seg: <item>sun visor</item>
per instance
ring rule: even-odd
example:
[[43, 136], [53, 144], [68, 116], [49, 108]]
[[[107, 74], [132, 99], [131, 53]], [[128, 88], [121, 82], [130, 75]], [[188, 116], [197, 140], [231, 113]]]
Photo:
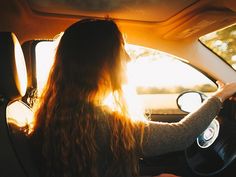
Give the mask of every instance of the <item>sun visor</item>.
[[0, 94], [3, 98], [12, 100], [25, 95], [26, 90], [27, 86], [27, 75], [25, 61], [23, 53], [20, 45], [18, 40], [14, 34], [10, 32], [0, 32]]

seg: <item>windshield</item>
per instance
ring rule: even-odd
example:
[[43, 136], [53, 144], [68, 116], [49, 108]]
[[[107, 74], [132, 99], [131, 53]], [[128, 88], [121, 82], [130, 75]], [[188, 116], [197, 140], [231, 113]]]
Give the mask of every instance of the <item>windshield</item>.
[[228, 27], [211, 33], [205, 35], [201, 37], [200, 36], [200, 41], [229, 64], [236, 70], [236, 24], [233, 25]]

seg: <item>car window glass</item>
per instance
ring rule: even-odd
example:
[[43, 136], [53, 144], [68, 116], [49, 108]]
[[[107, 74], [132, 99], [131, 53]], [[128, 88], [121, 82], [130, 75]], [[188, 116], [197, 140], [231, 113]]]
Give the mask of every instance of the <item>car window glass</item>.
[[155, 114], [182, 114], [182, 112], [178, 109], [176, 104], [176, 100], [179, 94], [185, 91], [193, 90], [202, 92], [206, 94], [210, 94], [217, 89], [216, 85], [208, 78], [200, 72], [191, 66], [175, 57], [166, 53], [161, 52], [156, 50], [139, 46], [127, 45], [127, 50], [130, 55], [133, 59], [133, 61], [129, 67], [128, 72], [128, 76], [131, 77], [130, 82], [135, 85], [138, 95], [140, 98], [146, 109], [150, 111]]
[[[129, 84], [135, 87], [139, 100], [145, 108], [147, 112], [151, 112], [153, 114], [184, 114], [177, 108], [176, 100], [179, 94], [185, 91], [192, 90], [198, 91], [209, 94], [217, 89], [216, 85], [207, 77], [193, 67], [173, 56], [153, 49], [127, 44], [125, 48], [133, 60], [128, 64], [128, 76]], [[39, 93], [44, 86], [48, 76], [50, 68], [54, 60], [52, 56], [55, 50], [55, 43], [48, 41], [43, 41], [38, 43], [35, 49], [36, 51], [36, 70], [42, 76], [37, 76]]]
[[51, 41], [42, 41], [37, 44], [35, 48], [36, 66], [36, 70], [37, 86], [37, 90], [39, 95], [41, 94], [44, 86], [45, 85], [48, 78], [49, 73], [54, 61], [54, 57], [56, 46], [55, 42]]
[[220, 30], [207, 34], [199, 38], [200, 41], [210, 49], [218, 55], [229, 64], [236, 70], [236, 24], [233, 25]]

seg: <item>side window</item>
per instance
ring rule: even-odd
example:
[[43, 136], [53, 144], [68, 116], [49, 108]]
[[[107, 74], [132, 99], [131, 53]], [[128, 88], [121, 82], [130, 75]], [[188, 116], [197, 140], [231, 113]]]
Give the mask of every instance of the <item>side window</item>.
[[39, 42], [35, 47], [35, 54], [36, 72], [37, 86], [37, 90], [39, 95], [41, 94], [44, 87], [47, 81], [50, 70], [54, 62], [54, 57], [57, 43], [53, 41], [41, 41], [43, 42]]
[[236, 70], [236, 24], [233, 25], [216, 31], [215, 31], [205, 35], [199, 38], [200, 41], [211, 50], [219, 56], [225, 61], [229, 64]]
[[131, 45], [127, 45], [127, 50], [133, 60], [128, 67], [129, 77], [130, 82], [135, 86], [140, 100], [143, 104], [147, 110], [151, 111], [152, 114], [183, 114], [178, 108], [176, 104], [176, 100], [179, 94], [184, 91], [193, 90], [202, 92], [208, 95], [217, 90], [217, 86], [212, 81], [196, 69], [173, 56], [159, 51], [147, 48]]
[[[153, 114], [184, 114], [177, 108], [176, 100], [179, 94], [185, 91], [192, 90], [203, 92], [208, 95], [215, 91], [217, 88], [213, 82], [203, 74], [188, 64], [171, 55], [159, 51], [144, 47], [127, 44], [125, 48], [133, 60], [128, 64], [128, 76], [129, 84], [135, 87], [138, 95], [138, 98], [147, 111]], [[39, 43], [35, 47], [37, 82], [38, 92], [40, 93], [45, 84], [48, 77], [49, 71], [54, 61], [54, 56], [56, 45], [57, 43], [50, 41], [43, 41]]]

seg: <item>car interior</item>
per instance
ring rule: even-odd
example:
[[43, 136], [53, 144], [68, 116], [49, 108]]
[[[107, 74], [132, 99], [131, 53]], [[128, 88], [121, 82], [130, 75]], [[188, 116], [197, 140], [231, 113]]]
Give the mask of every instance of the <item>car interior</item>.
[[[1, 0], [0, 5], [0, 147], [0, 176], [7, 177], [39, 177], [38, 167], [34, 163], [31, 146], [22, 132], [29, 130], [33, 120], [34, 106], [42, 91], [54, 60], [53, 55], [61, 35], [66, 28], [78, 20], [86, 18], [112, 18], [119, 26], [126, 42], [125, 48], [133, 61], [129, 66], [130, 80], [137, 92], [137, 98], [142, 103], [149, 118], [154, 121], [169, 122], [177, 122], [190, 112], [196, 110], [207, 97], [217, 90], [217, 80], [227, 83], [236, 81], [236, 0], [177, 0], [173, 1], [157, 0], [129, 0], [125, 1], [119, 0], [46, 0], [42, 1], [32, 0]], [[172, 174], [185, 177], [199, 177], [203, 176], [216, 177], [234, 177], [236, 173], [235, 169], [236, 147], [236, 103], [232, 100], [226, 100], [219, 114], [210, 125], [196, 140], [191, 146], [182, 151], [174, 152], [155, 157], [140, 158], [140, 169], [141, 175], [156, 176], [162, 174]], [[213, 47], [221, 47], [219, 52], [224, 53], [230, 52], [230, 58], [226, 59], [209, 46], [211, 43]], [[225, 42], [223, 37], [219, 35], [219, 30], [225, 30], [230, 37]], [[20, 126], [22, 131], [15, 131], [14, 126]], [[136, 102], [131, 96], [131, 104]], [[211, 38], [217, 38], [213, 42]]]

